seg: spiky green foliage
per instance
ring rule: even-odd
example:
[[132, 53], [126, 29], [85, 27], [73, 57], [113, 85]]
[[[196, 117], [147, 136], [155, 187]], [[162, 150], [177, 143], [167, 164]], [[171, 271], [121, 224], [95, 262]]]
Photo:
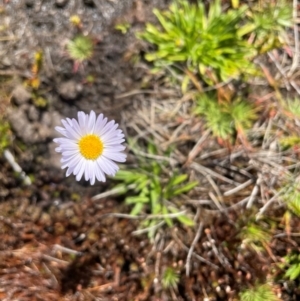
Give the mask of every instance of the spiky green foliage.
[[284, 258], [286, 264], [285, 264], [288, 268], [284, 276], [285, 277], [291, 280], [294, 280], [299, 278], [300, 276], [300, 257], [299, 253], [291, 253]]
[[269, 224], [264, 224], [261, 220], [260, 224], [251, 221], [240, 231], [240, 236], [242, 239], [242, 244], [251, 248], [255, 251], [259, 253], [264, 250], [265, 246], [269, 243], [271, 239], [271, 235], [269, 231]]
[[10, 144], [10, 127], [7, 121], [0, 119], [0, 155]]
[[300, 100], [295, 98], [296, 99], [290, 99], [286, 101], [284, 108], [288, 114], [289, 113], [292, 117], [299, 118], [300, 118]]
[[282, 192], [283, 198], [286, 203], [289, 210], [290, 210], [299, 217], [300, 217], [300, 187], [299, 178], [297, 178], [292, 182], [288, 182], [285, 187], [282, 188]]
[[262, 285], [258, 285], [253, 288], [249, 289], [245, 291], [240, 294], [240, 300], [243, 301], [280, 301], [279, 297], [276, 296], [271, 287], [269, 284], [264, 284]]
[[179, 282], [179, 274], [171, 267], [167, 267], [164, 272], [162, 278], [162, 285], [164, 289], [166, 289], [171, 288], [176, 289]]
[[254, 6], [252, 10], [248, 12], [249, 17], [249, 21], [252, 22], [254, 30], [252, 31], [255, 36], [253, 43], [256, 49], [260, 53], [264, 53], [280, 46], [285, 42], [286, 38], [286, 34], [285, 27], [289, 27], [293, 24], [292, 13], [292, 5], [284, 0], [277, 1], [260, 1], [258, 5]]
[[217, 0], [211, 3], [208, 13], [206, 13], [203, 3], [193, 4], [186, 0], [183, 0], [172, 3], [168, 11], [161, 12], [157, 8], [153, 11], [160, 23], [160, 28], [152, 24], [147, 24], [145, 31], [139, 36], [157, 46], [157, 50], [146, 55], [146, 60], [155, 62], [159, 65], [172, 65], [178, 63], [184, 63], [189, 70], [193, 72], [198, 72], [207, 83], [213, 84], [212, 78], [206, 75], [213, 69], [213, 77], [218, 81], [224, 81], [231, 77], [237, 77], [243, 72], [252, 69], [251, 58], [253, 54], [253, 49], [239, 33], [243, 26], [241, 22], [244, 20], [247, 7], [243, 6], [234, 10], [222, 11], [221, 5], [219, 0]]
[[[177, 171], [171, 169], [167, 161], [158, 162], [154, 159], [144, 159], [146, 158], [140, 160], [138, 168], [121, 170], [117, 173], [114, 179], [122, 182], [114, 188], [120, 190], [120, 193], [127, 195], [125, 200], [126, 204], [133, 206], [130, 214], [135, 215], [149, 213], [154, 217], [142, 223], [144, 227], [151, 227], [157, 224], [159, 220], [162, 220], [170, 226], [174, 225], [173, 224], [171, 216], [175, 215], [177, 220], [182, 223], [189, 226], [193, 225], [193, 221], [185, 214], [178, 214], [180, 210], [176, 204], [175, 199], [188, 192], [198, 185], [197, 181], [192, 182], [188, 181], [188, 176], [185, 174], [181, 174]], [[148, 144], [148, 154], [156, 154], [156, 149], [154, 145]], [[154, 232], [148, 233], [151, 237], [154, 233]], [[158, 216], [163, 214], [163, 218]]]
[[82, 62], [92, 57], [94, 49], [93, 41], [90, 37], [81, 35], [78, 35], [72, 40], [68, 42], [67, 47], [68, 52], [71, 58], [76, 61]]
[[253, 121], [257, 118], [256, 109], [250, 103], [240, 99], [234, 100], [233, 102], [219, 103], [214, 94], [201, 94], [198, 98], [195, 113], [202, 115], [205, 119], [206, 123], [206, 127], [211, 130], [214, 136], [224, 139], [227, 139], [231, 137], [238, 131], [245, 131], [251, 128]]
[[279, 139], [279, 143], [283, 150], [286, 150], [297, 145], [300, 145], [300, 137], [296, 135], [291, 135], [287, 137], [283, 137]]

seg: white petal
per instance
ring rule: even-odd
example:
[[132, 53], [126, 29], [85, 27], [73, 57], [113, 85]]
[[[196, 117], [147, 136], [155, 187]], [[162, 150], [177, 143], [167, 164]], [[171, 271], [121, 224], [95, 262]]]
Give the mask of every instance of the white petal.
[[100, 114], [97, 119], [94, 130], [94, 133], [100, 136], [100, 134], [102, 130], [107, 122], [107, 118], [104, 118], [103, 114]]
[[72, 128], [73, 125], [72, 120], [70, 118], [66, 118], [66, 119], [68, 123]]
[[113, 141], [109, 143], [104, 143], [103, 141], [104, 146], [104, 150], [105, 149], [109, 151], [122, 151], [126, 149], [126, 146], [120, 143], [113, 143]]
[[111, 152], [105, 152], [104, 151], [103, 156], [111, 160], [118, 162], [125, 162], [126, 160], [127, 155], [123, 153], [121, 153], [115, 152], [117, 153]]
[[57, 127], [56, 125], [55, 130], [64, 136], [67, 137], [67, 133], [66, 129], [58, 126]]
[[87, 129], [88, 133], [93, 133], [95, 125], [96, 117], [96, 115], [94, 111], [91, 111], [89, 116], [88, 121]]
[[66, 177], [67, 177], [72, 174], [76, 166], [77, 165], [72, 165], [71, 167], [70, 165], [66, 172]]
[[118, 124], [116, 124], [114, 120], [111, 120], [111, 121], [106, 124], [106, 125], [102, 130], [100, 134], [100, 137], [105, 137], [105, 135], [107, 135], [108, 133], [108, 136], [110, 132], [115, 131], [115, 130], [118, 126]]
[[63, 156], [69, 156], [78, 155], [80, 154], [78, 149], [74, 150], [66, 150], [65, 152], [65, 149], [62, 153]]
[[90, 178], [90, 160], [87, 160], [86, 163], [86, 167], [84, 173], [85, 180], [88, 181]]
[[90, 167], [90, 184], [93, 185], [94, 185], [95, 181], [95, 172], [97, 168], [97, 166], [96, 162], [92, 161], [91, 160]]
[[82, 158], [81, 159], [80, 161], [74, 170], [73, 174], [76, 175], [76, 180], [79, 181], [80, 181], [82, 177], [86, 167], [86, 160]]
[[113, 176], [114, 176], [116, 172], [117, 172], [119, 168], [114, 162], [109, 159], [108, 159], [103, 156], [101, 156], [101, 157], [97, 159], [97, 163], [100, 168], [107, 174]]
[[73, 143], [64, 143], [60, 145], [60, 147], [62, 150], [63, 151], [74, 150], [75, 152], [75, 150], [79, 151], [79, 148], [77, 144]]
[[82, 130], [82, 131], [85, 135], [87, 133], [86, 130], [86, 114], [85, 116], [84, 112], [80, 111], [79, 113], [78, 111], [78, 119], [79, 125]]
[[95, 168], [95, 172], [97, 180], [100, 181], [105, 182], [106, 180], [105, 176], [102, 170], [97, 165]]
[[77, 155], [72, 155], [74, 156], [64, 157], [62, 158], [61, 161], [63, 163], [62, 168], [63, 169], [67, 167], [75, 166], [75, 168], [78, 164], [81, 158], [81, 157]]
[[78, 174], [76, 176], [76, 181], [80, 181], [86, 168], [86, 162], [85, 159], [82, 163], [82, 165], [80, 165], [80, 168]]
[[107, 140], [115, 138], [117, 138], [116, 135], [116, 127], [119, 125], [117, 124], [116, 124], [111, 128], [102, 133], [101, 138]]
[[78, 123], [76, 119], [73, 118], [72, 120], [73, 124], [74, 131], [75, 129], [77, 133], [81, 136], [85, 135], [84, 134]]
[[56, 143], [63, 145], [65, 144], [68, 145], [74, 143], [72, 144], [76, 144], [76, 140], [62, 137], [63, 138], [55, 138], [53, 141]]

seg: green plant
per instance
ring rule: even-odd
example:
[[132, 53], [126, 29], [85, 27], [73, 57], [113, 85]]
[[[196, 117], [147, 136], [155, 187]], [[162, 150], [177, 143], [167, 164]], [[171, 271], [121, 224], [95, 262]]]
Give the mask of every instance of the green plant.
[[269, 243], [271, 239], [271, 235], [269, 231], [270, 230], [266, 228], [270, 226], [269, 224], [265, 224], [265, 226], [260, 220], [260, 224], [258, 224], [254, 222], [250, 222], [241, 230], [240, 237], [241, 235], [243, 245], [249, 247], [258, 253], [262, 252], [264, 249], [268, 248], [268, 243]]
[[[125, 203], [134, 207], [131, 209], [131, 215], [136, 215], [150, 213], [150, 217], [147, 217], [141, 225], [145, 227], [149, 227], [149, 236], [152, 237], [155, 232], [155, 225], [163, 220], [167, 225], [172, 226], [173, 224], [172, 218], [176, 218], [180, 222], [189, 226], [193, 225], [193, 221], [183, 212], [179, 210], [175, 200], [183, 194], [188, 192], [199, 184], [196, 182], [189, 182], [187, 174], [180, 174], [177, 170], [172, 170], [166, 161], [158, 162], [154, 159], [146, 159], [140, 160], [138, 168], [124, 170], [120, 170], [113, 179], [122, 182], [113, 188], [121, 194], [126, 194]], [[148, 144], [148, 154], [152, 155], [156, 155], [156, 147], [152, 144]]]
[[284, 277], [289, 279], [292, 280], [299, 278], [300, 274], [300, 257], [299, 253], [290, 253], [292, 254], [288, 254], [284, 259], [285, 259], [285, 266], [288, 266], [288, 269], [287, 269], [285, 274]]
[[214, 136], [224, 139], [227, 139], [233, 136], [236, 132], [241, 133], [251, 128], [253, 121], [257, 118], [256, 109], [250, 103], [245, 101], [241, 99], [237, 99], [231, 102], [219, 102], [214, 94], [201, 94], [197, 99], [195, 113], [200, 115], [204, 117], [206, 122], [206, 127], [211, 130]]
[[126, 34], [130, 28], [131, 27], [130, 23], [126, 22], [122, 23], [120, 23], [116, 25], [115, 24], [115, 29], [120, 31], [122, 34]]
[[280, 300], [272, 290], [271, 286], [268, 284], [264, 284], [262, 285], [257, 285], [253, 288], [245, 290], [244, 292], [240, 293], [240, 300], [243, 301], [280, 301]]
[[296, 99], [289, 99], [285, 102], [284, 107], [285, 113], [289, 116], [293, 118], [300, 118], [300, 104], [299, 99], [295, 98]]
[[145, 30], [138, 36], [155, 46], [155, 51], [146, 54], [145, 58], [149, 61], [153, 61], [157, 69], [164, 69], [167, 65], [178, 73], [184, 73], [183, 81], [186, 87], [189, 81], [195, 82], [193, 76], [197, 75], [209, 85], [213, 85], [221, 81], [226, 81], [230, 78], [238, 78], [244, 74], [253, 74], [257, 72], [252, 61], [258, 55], [279, 47], [285, 42], [285, 27], [293, 25], [291, 5], [287, 5], [284, 1], [270, 2], [259, 1], [257, 6], [239, 5], [238, 1], [233, 1], [233, 9], [222, 10], [220, 0], [216, 0], [210, 3], [208, 12], [206, 12], [204, 4], [199, 1], [195, 4], [191, 4], [188, 0], [179, 0], [173, 2], [167, 11], [160, 11], [154, 8], [153, 12], [159, 21], [159, 25], [147, 24]]
[[171, 288], [176, 289], [179, 282], [179, 275], [173, 268], [169, 267], [167, 267], [164, 272], [162, 276], [162, 285], [164, 289], [166, 289]]
[[229, 78], [237, 78], [242, 72], [253, 71], [253, 67], [251, 60], [254, 54], [253, 49], [243, 37], [241, 33], [245, 32], [243, 22], [248, 7], [242, 6], [237, 9], [231, 9], [227, 11], [222, 11], [221, 5], [219, 0], [214, 1], [210, 6], [207, 14], [203, 4], [198, 1], [198, 4], [192, 4], [186, 0], [173, 2], [168, 11], [161, 12], [157, 8], [153, 11], [160, 23], [160, 28], [152, 24], [147, 24], [145, 31], [139, 36], [157, 47], [154, 52], [146, 54], [146, 60], [155, 62], [157, 66], [173, 65], [177, 63], [183, 63], [187, 69], [193, 72], [199, 73], [204, 80], [209, 84], [214, 84], [220, 81], [225, 81]]
[[10, 144], [10, 128], [9, 123], [2, 119], [0, 119], [0, 155]]
[[69, 41], [67, 45], [67, 50], [70, 56], [73, 60], [78, 62], [82, 62], [92, 57], [94, 49], [94, 47], [92, 39], [88, 36], [79, 35], [74, 38], [74, 39]]
[[273, 49], [279, 47], [287, 40], [286, 35], [285, 27], [289, 27], [293, 24], [292, 13], [292, 6], [284, 0], [277, 1], [260, 1], [259, 4], [255, 6], [250, 10], [248, 12], [249, 21], [253, 24], [253, 30], [251, 30], [254, 35], [253, 43], [258, 53], [264, 53]]
[[283, 150], [286, 150], [297, 145], [300, 145], [300, 137], [296, 135], [291, 135], [287, 137], [283, 137], [279, 139], [279, 143]]
[[282, 190], [283, 199], [287, 205], [288, 209], [298, 216], [299, 218], [300, 216], [300, 187], [299, 178], [295, 178], [297, 179], [293, 182], [287, 183], [287, 184]]

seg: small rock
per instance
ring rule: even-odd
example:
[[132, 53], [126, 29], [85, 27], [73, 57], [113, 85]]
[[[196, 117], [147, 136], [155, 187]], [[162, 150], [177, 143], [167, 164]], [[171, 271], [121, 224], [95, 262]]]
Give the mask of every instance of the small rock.
[[55, 3], [56, 6], [61, 8], [65, 6], [68, 2], [68, 0], [56, 0]]
[[21, 105], [27, 102], [31, 99], [31, 94], [21, 85], [19, 85], [13, 90], [12, 95], [12, 99], [16, 105]]
[[62, 115], [61, 117], [58, 113], [54, 112], [52, 116], [52, 127], [51, 125], [52, 131], [51, 138], [56, 138], [60, 136], [58, 132], [55, 129], [56, 126], [61, 126]]
[[2, 59], [1, 64], [3, 65], [1, 66], [8, 67], [12, 66], [12, 62], [11, 59], [6, 56]]
[[59, 145], [53, 142], [50, 142], [48, 145], [49, 155], [48, 160], [49, 166], [50, 166], [57, 169], [61, 169], [61, 161], [60, 163], [61, 158], [61, 154], [55, 151], [55, 148]]
[[42, 116], [41, 121], [42, 125], [49, 127], [52, 126], [52, 117], [50, 113], [51, 112], [45, 112]]
[[58, 88], [58, 93], [59, 91], [60, 96], [66, 100], [74, 100], [79, 96], [82, 91], [83, 88], [81, 84], [79, 84], [72, 80], [71, 80], [61, 84]]
[[37, 121], [39, 118], [39, 112], [36, 108], [35, 106], [31, 105], [30, 107], [29, 105], [28, 114], [28, 119], [32, 121]]
[[51, 135], [52, 132], [50, 131], [52, 130], [48, 129], [50, 128], [44, 125], [42, 125], [39, 123], [36, 124], [36, 128], [38, 135], [38, 140], [39, 142], [43, 142], [47, 140]]
[[32, 124], [28, 121], [25, 111], [20, 109], [16, 110], [10, 109], [8, 111], [8, 119], [12, 128], [18, 137], [19, 137], [27, 144], [34, 143], [38, 141], [38, 136], [35, 129]]

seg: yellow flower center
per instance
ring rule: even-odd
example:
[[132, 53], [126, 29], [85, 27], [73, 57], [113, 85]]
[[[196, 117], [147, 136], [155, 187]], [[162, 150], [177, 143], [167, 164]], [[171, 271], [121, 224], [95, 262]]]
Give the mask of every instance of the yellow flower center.
[[91, 134], [84, 136], [79, 140], [79, 148], [81, 155], [85, 158], [89, 160], [96, 160], [103, 152], [104, 145], [100, 138], [97, 135]]

